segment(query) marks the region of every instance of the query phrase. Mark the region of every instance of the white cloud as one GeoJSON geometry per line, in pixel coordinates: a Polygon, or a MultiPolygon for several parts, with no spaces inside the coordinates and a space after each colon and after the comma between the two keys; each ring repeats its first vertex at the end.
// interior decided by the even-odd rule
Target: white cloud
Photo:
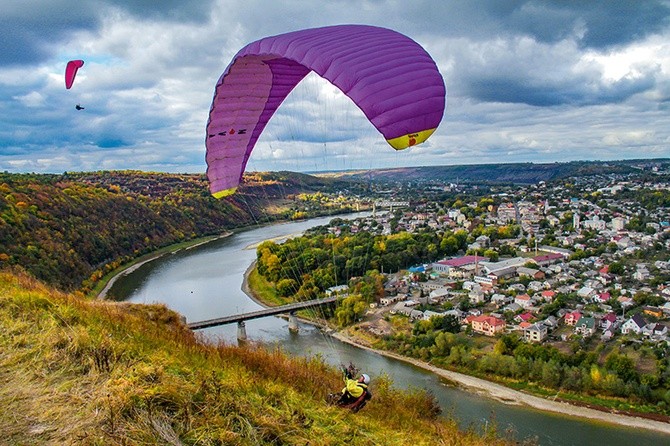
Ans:
{"type": "MultiPolygon", "coordinates": [[[[315,76],[308,77],[282,105],[262,135],[248,165],[252,170],[319,170],[441,164],[563,161],[600,158],[670,157],[670,133],[667,122],[670,87],[670,37],[666,11],[653,2],[621,10],[610,4],[609,18],[618,24],[621,13],[637,17],[638,28],[610,29],[598,13],[608,5],[550,3],[530,1],[517,8],[508,2],[366,1],[309,2],[297,0],[281,2],[222,0],[184,5],[169,1],[162,10],[151,3],[102,0],[89,4],[71,21],[61,12],[63,3],[55,0],[40,11],[33,2],[14,10],[0,6],[6,17],[35,28],[33,34],[9,44],[0,59],[0,170],[58,172],[66,170],[132,169],[204,172],[204,136],[212,94],[217,80],[237,50],[254,39],[298,29],[342,23],[364,23],[397,29],[424,45],[439,65],[448,87],[448,107],[441,126],[426,144],[399,153],[391,149],[344,94],[315,76]],[[71,91],[63,86],[64,62],[77,56],[86,60],[71,91]],[[15,48],[26,48],[26,54],[10,53],[15,48]],[[74,111],[76,102],[87,110],[74,111]]],[[[6,30],[5,41],[19,37],[6,30]]]]}
{"type": "Polygon", "coordinates": [[[27,107],[38,107],[44,105],[45,99],[44,101],[44,96],[40,93],[36,91],[34,91],[22,96],[15,96],[14,99],[15,99],[27,107]]]}

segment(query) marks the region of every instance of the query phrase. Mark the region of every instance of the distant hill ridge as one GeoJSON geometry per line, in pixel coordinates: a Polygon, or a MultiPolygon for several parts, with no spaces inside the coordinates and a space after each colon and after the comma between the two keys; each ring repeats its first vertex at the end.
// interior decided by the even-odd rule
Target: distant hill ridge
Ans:
{"type": "Polygon", "coordinates": [[[441,166],[424,166],[367,170],[338,171],[318,173],[313,174],[318,177],[348,179],[362,181],[395,181],[399,182],[418,181],[439,181],[447,183],[469,182],[480,183],[531,184],[543,181],[551,181],[576,176],[615,173],[624,174],[638,171],[642,167],[648,167],[652,165],[667,165],[670,160],[666,159],[652,160],[591,161],[577,161],[562,163],[530,163],[484,164],[441,166]]]}

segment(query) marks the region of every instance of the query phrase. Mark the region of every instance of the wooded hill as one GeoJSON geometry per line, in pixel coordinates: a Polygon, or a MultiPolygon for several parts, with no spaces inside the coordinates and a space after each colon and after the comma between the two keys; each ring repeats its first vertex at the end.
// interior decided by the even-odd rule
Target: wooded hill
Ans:
{"type": "MultiPolygon", "coordinates": [[[[165,246],[254,224],[292,218],[293,194],[337,188],[342,185],[336,181],[285,172],[246,175],[238,193],[229,198],[218,200],[210,196],[205,175],[191,174],[146,173],[137,171],[108,171],[91,173],[65,173],[61,175],[17,174],[0,173],[0,268],[8,266],[20,267],[36,277],[62,290],[81,290],[86,292],[106,273],[136,257],[165,246]]],[[[319,214],[321,210],[313,207],[312,212],[310,216],[319,214]]]]}
{"type": "Polygon", "coordinates": [[[543,181],[551,181],[576,176],[585,176],[597,174],[624,174],[634,172],[653,167],[668,168],[670,161],[666,159],[652,160],[590,161],[578,161],[563,163],[513,163],[410,167],[359,171],[334,172],[315,174],[320,177],[347,179],[370,182],[425,182],[497,184],[531,184],[543,181]]]}

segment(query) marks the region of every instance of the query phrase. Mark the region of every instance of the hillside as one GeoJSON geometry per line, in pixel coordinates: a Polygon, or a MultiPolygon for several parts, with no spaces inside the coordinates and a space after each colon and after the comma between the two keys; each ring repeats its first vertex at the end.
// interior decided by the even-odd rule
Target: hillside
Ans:
{"type": "Polygon", "coordinates": [[[550,181],[575,176],[586,176],[596,174],[625,173],[637,171],[642,168],[654,165],[668,165],[668,160],[627,160],[623,161],[579,161],[564,163],[520,163],[438,166],[413,167],[359,171],[334,172],[315,174],[319,177],[345,179],[370,182],[423,182],[493,184],[531,184],[543,181],[550,181]]]}
{"type": "Polygon", "coordinates": [[[180,322],[178,315],[159,305],[138,305],[84,300],[53,290],[22,273],[0,272],[0,406],[0,436],[5,444],[114,445],[158,444],[183,445],[231,444],[240,445],[489,445],[508,444],[493,438],[496,429],[490,427],[486,438],[457,430],[454,422],[437,417],[437,406],[431,397],[420,392],[405,393],[395,390],[383,376],[373,382],[374,398],[361,413],[355,414],[324,404],[325,396],[342,385],[337,372],[316,359],[290,358],[277,351],[267,351],[261,348],[204,344],[180,322]]]}
{"type": "MultiPolygon", "coordinates": [[[[293,194],[341,187],[341,182],[285,172],[246,175],[238,194],[219,201],[210,196],[205,175],[154,173],[123,171],[119,172],[67,173],[60,175],[0,174],[0,266],[20,266],[36,277],[62,290],[90,290],[101,277],[121,264],[162,247],[259,223],[265,223],[279,219],[290,219],[295,205],[293,194]]],[[[333,210],[313,208],[311,212],[315,215],[333,210]]]]}

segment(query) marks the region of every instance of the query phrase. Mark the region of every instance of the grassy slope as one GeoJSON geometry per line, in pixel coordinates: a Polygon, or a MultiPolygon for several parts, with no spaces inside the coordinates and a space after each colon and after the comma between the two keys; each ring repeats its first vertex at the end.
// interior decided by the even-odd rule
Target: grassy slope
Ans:
{"type": "Polygon", "coordinates": [[[403,393],[395,390],[384,377],[375,380],[373,389],[376,398],[358,415],[324,404],[326,393],[342,386],[338,374],[319,360],[290,358],[277,351],[222,345],[204,345],[180,323],[178,315],[159,305],[137,305],[98,301],[86,301],[53,290],[23,275],[0,271],[0,438],[7,444],[98,444],[102,445],[141,444],[224,444],[325,445],[348,444],[375,445],[489,445],[501,443],[458,431],[453,422],[434,419],[432,400],[421,393],[403,393]]]}

